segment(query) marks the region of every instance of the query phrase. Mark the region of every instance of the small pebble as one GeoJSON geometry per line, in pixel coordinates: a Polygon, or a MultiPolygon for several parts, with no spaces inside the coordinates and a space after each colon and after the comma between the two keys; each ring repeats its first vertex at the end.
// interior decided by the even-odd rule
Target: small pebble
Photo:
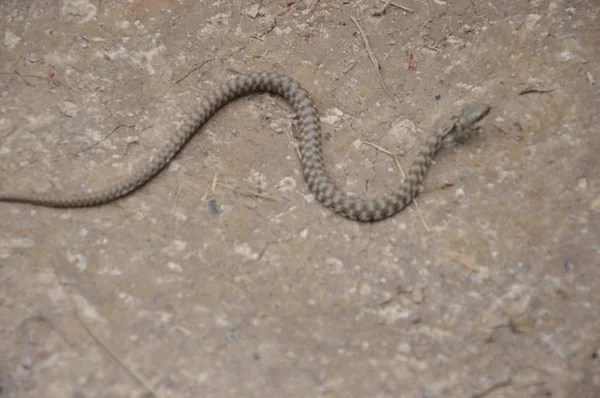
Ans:
{"type": "Polygon", "coordinates": [[[169,262],[167,265],[168,268],[174,272],[181,273],[183,272],[183,268],[178,264],[173,262],[169,262]]]}
{"type": "Polygon", "coordinates": [[[421,318],[419,314],[417,313],[413,313],[408,317],[408,321],[413,324],[416,324],[420,322],[421,320],[421,318]]]}
{"type": "Polygon", "coordinates": [[[39,62],[41,59],[42,58],[39,52],[28,52],[25,56],[25,58],[26,62],[31,64],[39,62]]]}
{"type": "Polygon", "coordinates": [[[209,208],[212,214],[219,214],[219,212],[216,200],[215,201],[214,199],[209,201],[209,208]]]}
{"type": "Polygon", "coordinates": [[[567,260],[564,264],[564,270],[567,272],[571,272],[573,271],[575,267],[573,263],[572,262],[567,260]]]}
{"type": "Polygon", "coordinates": [[[259,10],[259,4],[255,4],[246,9],[246,14],[252,18],[256,18],[258,16],[259,10]]]}
{"type": "Polygon", "coordinates": [[[322,17],[318,17],[308,22],[308,26],[309,26],[313,27],[318,26],[323,24],[324,18],[322,17]]]}

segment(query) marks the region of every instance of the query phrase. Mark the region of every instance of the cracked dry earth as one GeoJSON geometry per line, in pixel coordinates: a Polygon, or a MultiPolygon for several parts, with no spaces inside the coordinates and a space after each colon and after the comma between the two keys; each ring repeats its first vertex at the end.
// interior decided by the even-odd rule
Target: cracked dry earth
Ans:
{"type": "Polygon", "coordinates": [[[483,101],[494,106],[478,136],[438,154],[416,203],[387,221],[366,225],[337,217],[313,199],[303,180],[296,150],[298,124],[286,103],[270,95],[251,95],[220,110],[161,175],[131,196],[99,208],[63,210],[0,202],[0,398],[12,397],[600,397],[600,159],[599,112],[600,40],[597,1],[396,1],[414,12],[373,0],[224,1],[6,0],[0,3],[0,192],[72,192],[109,184],[145,164],[206,94],[235,74],[265,71],[288,74],[308,89],[321,114],[326,164],[338,185],[355,196],[374,197],[395,188],[403,177],[390,153],[407,169],[419,143],[466,101],[483,101]],[[353,17],[367,36],[389,96],[382,86],[353,17]]]}

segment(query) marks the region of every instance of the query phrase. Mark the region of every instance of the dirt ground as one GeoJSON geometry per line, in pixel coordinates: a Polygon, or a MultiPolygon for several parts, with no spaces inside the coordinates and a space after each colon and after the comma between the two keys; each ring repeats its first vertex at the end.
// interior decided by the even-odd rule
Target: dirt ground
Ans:
{"type": "Polygon", "coordinates": [[[326,163],[337,185],[357,196],[374,197],[397,187],[403,176],[388,151],[407,169],[419,143],[466,101],[483,101],[493,106],[480,134],[459,146],[443,150],[436,158],[417,203],[383,223],[363,224],[340,218],[315,201],[303,179],[296,149],[297,120],[287,103],[271,95],[251,95],[220,110],[163,173],[134,194],[104,207],[63,210],[0,202],[0,397],[492,397],[600,397],[600,64],[599,1],[546,1],[398,0],[384,8],[381,0],[92,0],[4,0],[0,2],[0,192],[79,192],[108,185],[146,163],[207,93],[235,74],[265,71],[291,75],[311,93],[321,115],[326,163]],[[359,29],[363,29],[381,72],[381,82],[359,29]]]}

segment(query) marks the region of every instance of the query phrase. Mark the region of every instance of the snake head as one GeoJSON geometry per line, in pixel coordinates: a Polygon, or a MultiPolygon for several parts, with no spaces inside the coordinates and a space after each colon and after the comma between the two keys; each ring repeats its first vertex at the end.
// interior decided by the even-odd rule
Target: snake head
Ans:
{"type": "Polygon", "coordinates": [[[489,105],[481,103],[468,103],[461,106],[457,115],[453,119],[448,134],[445,136],[443,141],[445,146],[451,146],[455,143],[462,143],[472,135],[478,132],[481,129],[476,124],[488,115],[491,109],[489,105]]]}

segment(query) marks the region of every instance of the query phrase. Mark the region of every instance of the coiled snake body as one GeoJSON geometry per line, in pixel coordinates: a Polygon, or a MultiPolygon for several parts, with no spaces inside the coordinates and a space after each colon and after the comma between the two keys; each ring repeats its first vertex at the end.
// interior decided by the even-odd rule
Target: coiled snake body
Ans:
{"type": "Polygon", "coordinates": [[[460,140],[479,129],[474,125],[488,114],[490,107],[484,104],[468,104],[463,106],[458,113],[441,126],[434,134],[424,141],[404,180],[397,189],[379,198],[369,200],[351,197],[337,188],[328,175],[323,160],[320,127],[316,109],[308,93],[288,76],[275,74],[260,73],[239,76],[227,82],[214,91],[203,100],[199,109],[195,111],[160,151],[146,166],[114,185],[94,192],[61,196],[53,194],[18,194],[0,193],[0,202],[17,202],[49,207],[67,208],[86,207],[101,205],[125,196],[146,183],[162,170],[185,145],[198,129],[224,105],[246,94],[257,92],[268,92],[279,95],[289,102],[299,119],[300,129],[300,139],[299,148],[304,177],[310,190],[322,204],[337,213],[350,219],[360,221],[377,221],[390,217],[405,208],[413,199],[417,193],[431,164],[433,158],[444,142],[450,140],[460,140]]]}

